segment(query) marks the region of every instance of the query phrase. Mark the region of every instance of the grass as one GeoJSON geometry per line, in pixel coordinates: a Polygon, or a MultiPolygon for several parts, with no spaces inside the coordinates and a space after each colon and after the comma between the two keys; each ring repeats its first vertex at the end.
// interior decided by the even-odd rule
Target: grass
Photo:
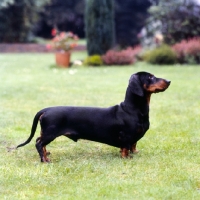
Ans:
{"type": "MultiPolygon", "coordinates": [[[[54,62],[53,54],[0,54],[0,61],[0,138],[0,199],[64,199],[75,200],[90,199],[94,200],[98,199],[157,200],[163,199],[170,200],[183,200],[200,199],[200,134],[200,110],[199,97],[200,86],[199,82],[200,72],[200,67],[194,66],[154,66],[143,63],[138,63],[133,66],[88,68],[82,67],[75,67],[68,69],[58,69],[52,66],[54,62]],[[51,151],[52,164],[41,164],[35,148],[35,139],[28,145],[15,151],[7,152],[6,147],[16,145],[26,140],[29,135],[33,117],[37,111],[44,107],[56,105],[99,106],[105,107],[117,104],[123,100],[130,75],[138,71],[148,71],[172,81],[171,87],[163,93],[153,95],[151,99],[150,114],[151,127],[145,136],[138,142],[139,154],[133,156],[133,159],[121,159],[119,155],[119,149],[106,145],[94,142],[82,141],[76,143],[62,136],[50,144],[47,149],[51,151]]],[[[78,52],[73,54],[73,59],[81,59],[85,57],[84,53],[78,52]]],[[[39,135],[39,127],[36,134],[39,135]]]]}

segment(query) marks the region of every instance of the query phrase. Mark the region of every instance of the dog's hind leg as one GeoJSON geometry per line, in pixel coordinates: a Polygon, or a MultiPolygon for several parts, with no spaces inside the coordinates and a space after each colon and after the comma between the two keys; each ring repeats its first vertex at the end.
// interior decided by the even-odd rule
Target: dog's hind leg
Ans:
{"type": "Polygon", "coordinates": [[[41,140],[40,142],[41,137],[39,137],[38,139],[37,137],[36,144],[37,145],[35,145],[41,159],[41,162],[46,162],[46,159],[44,157],[44,153],[43,148],[41,144],[41,140]]]}
{"type": "Polygon", "coordinates": [[[50,162],[50,159],[47,157],[48,153],[46,150],[46,144],[45,146],[41,139],[39,139],[36,143],[36,148],[38,152],[41,159],[41,162],[50,162]]]}
{"type": "MultiPolygon", "coordinates": [[[[47,156],[50,155],[50,152],[46,150],[46,145],[44,148],[44,152],[45,151],[47,156]]],[[[40,139],[41,137],[38,137],[36,140],[36,144],[40,139]]]]}
{"type": "Polygon", "coordinates": [[[43,136],[39,137],[36,141],[36,148],[38,152],[41,159],[41,162],[50,162],[50,159],[46,156],[50,154],[50,153],[46,151],[46,145],[47,145],[55,139],[55,137],[46,137],[43,136]]]}

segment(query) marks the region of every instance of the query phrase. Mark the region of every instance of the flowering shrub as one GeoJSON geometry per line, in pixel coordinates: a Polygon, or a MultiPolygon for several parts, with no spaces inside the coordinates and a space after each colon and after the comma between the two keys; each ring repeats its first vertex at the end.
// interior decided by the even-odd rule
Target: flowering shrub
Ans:
{"type": "Polygon", "coordinates": [[[135,46],[135,47],[131,49],[133,57],[136,59],[134,60],[140,60],[141,58],[142,47],[138,45],[139,46],[135,46]]]}
{"type": "Polygon", "coordinates": [[[109,65],[128,65],[134,63],[136,60],[137,55],[138,55],[141,50],[141,47],[137,47],[133,49],[132,48],[128,48],[125,50],[118,51],[112,50],[107,51],[107,53],[106,54],[102,56],[102,61],[103,59],[104,64],[109,65]]]}
{"type": "Polygon", "coordinates": [[[181,42],[176,44],[172,46],[172,48],[176,54],[177,58],[179,63],[192,63],[190,64],[200,63],[200,38],[191,38],[193,39],[186,40],[182,40],[181,42]]]}
{"type": "Polygon", "coordinates": [[[65,51],[65,52],[69,51],[73,49],[77,46],[77,42],[78,38],[76,35],[71,32],[62,32],[58,33],[55,28],[54,30],[53,28],[52,33],[52,34],[54,37],[51,42],[51,43],[47,45],[48,50],[49,49],[53,49],[59,51],[65,51]]]}

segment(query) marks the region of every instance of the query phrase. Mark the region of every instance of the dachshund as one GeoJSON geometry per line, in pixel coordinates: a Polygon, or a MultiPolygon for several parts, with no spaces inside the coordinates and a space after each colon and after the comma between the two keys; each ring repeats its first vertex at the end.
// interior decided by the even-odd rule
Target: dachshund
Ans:
{"type": "Polygon", "coordinates": [[[50,162],[50,158],[46,157],[50,154],[46,150],[46,146],[56,138],[60,136],[65,136],[76,142],[80,139],[94,141],[120,148],[121,156],[123,158],[129,157],[129,153],[137,153],[136,145],[137,141],[141,139],[149,128],[150,124],[149,119],[149,106],[151,94],[165,91],[169,86],[171,82],[165,79],[155,77],[155,76],[147,72],[139,72],[131,75],[126,92],[124,101],[119,104],[107,108],[93,107],[58,106],[45,108],[39,111],[35,116],[33,122],[30,136],[25,142],[17,146],[16,149],[29,143],[34,136],[37,128],[38,121],[40,121],[41,131],[41,135],[36,140],[36,148],[40,156],[41,162],[50,162]]]}

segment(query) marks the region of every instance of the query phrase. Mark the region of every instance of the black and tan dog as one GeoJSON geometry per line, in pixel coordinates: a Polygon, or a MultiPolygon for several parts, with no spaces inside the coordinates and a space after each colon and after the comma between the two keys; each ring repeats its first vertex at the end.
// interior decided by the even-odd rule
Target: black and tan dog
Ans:
{"type": "Polygon", "coordinates": [[[80,139],[84,139],[103,143],[120,148],[122,157],[128,157],[129,152],[137,152],[136,147],[137,141],[143,137],[145,133],[149,128],[149,105],[151,94],[154,93],[161,92],[167,89],[170,84],[170,81],[164,79],[158,78],[151,74],[146,72],[139,72],[132,75],[129,81],[129,84],[126,92],[125,99],[121,104],[106,108],[88,107],[80,107],[62,106],[45,108],[38,112],[34,118],[31,133],[27,141],[17,146],[16,148],[23,146],[29,143],[34,136],[39,119],[41,126],[41,136],[36,139],[36,147],[42,162],[47,162],[51,161],[47,157],[46,145],[53,141],[56,137],[65,136],[76,142],[80,139]]]}

